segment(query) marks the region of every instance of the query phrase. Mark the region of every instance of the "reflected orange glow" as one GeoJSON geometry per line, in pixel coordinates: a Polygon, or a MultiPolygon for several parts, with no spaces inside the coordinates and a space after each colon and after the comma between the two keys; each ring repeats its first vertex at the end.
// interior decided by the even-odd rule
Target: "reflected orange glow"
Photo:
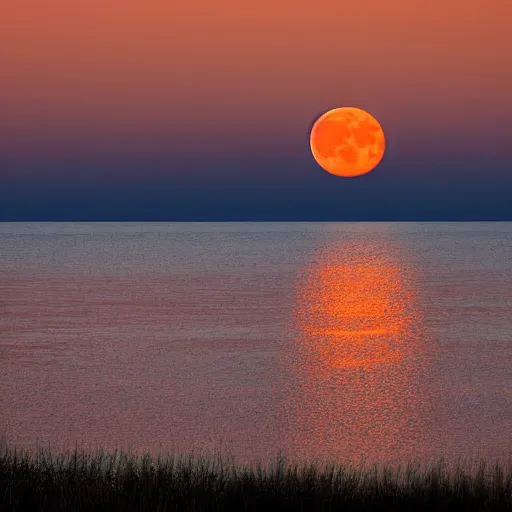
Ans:
{"type": "Polygon", "coordinates": [[[320,264],[308,269],[304,286],[301,290],[301,307],[297,313],[298,326],[311,342],[311,347],[317,360],[332,367],[358,367],[370,369],[376,365],[396,363],[403,357],[407,347],[400,339],[411,323],[409,304],[412,293],[405,288],[403,271],[398,262],[380,248],[370,246],[362,247],[355,244],[344,244],[339,251],[331,251],[321,256],[320,264]]]}
{"type": "Polygon", "coordinates": [[[368,457],[375,461],[390,461],[397,456],[403,459],[414,457],[420,444],[426,444],[420,385],[425,359],[421,339],[421,321],[416,293],[414,268],[401,248],[385,233],[375,233],[366,240],[350,240],[350,234],[345,232],[328,241],[316,253],[314,261],[305,267],[298,280],[297,306],[294,311],[294,326],[297,333],[293,371],[296,388],[286,399],[283,415],[293,418],[293,426],[283,419],[294,452],[304,457],[315,456],[356,461],[361,457],[368,457]],[[411,432],[405,440],[402,432],[411,432]]]}

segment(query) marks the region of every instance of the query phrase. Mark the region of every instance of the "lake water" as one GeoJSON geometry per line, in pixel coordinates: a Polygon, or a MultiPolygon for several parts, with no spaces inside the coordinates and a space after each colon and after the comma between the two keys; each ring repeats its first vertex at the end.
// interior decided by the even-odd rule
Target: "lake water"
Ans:
{"type": "Polygon", "coordinates": [[[280,452],[293,459],[332,458],[343,460],[397,461],[438,457],[484,457],[490,460],[510,456],[512,446],[512,223],[5,223],[0,228],[0,430],[10,444],[30,449],[37,443],[61,450],[78,447],[130,448],[134,451],[220,452],[242,462],[265,460],[280,452]]]}

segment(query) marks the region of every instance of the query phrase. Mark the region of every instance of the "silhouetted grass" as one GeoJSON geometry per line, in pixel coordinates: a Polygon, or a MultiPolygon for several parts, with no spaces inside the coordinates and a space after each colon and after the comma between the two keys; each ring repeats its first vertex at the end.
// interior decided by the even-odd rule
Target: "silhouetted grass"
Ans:
{"type": "Polygon", "coordinates": [[[0,511],[35,510],[98,511],[103,510],[127,511],[144,510],[216,510],[223,511],[256,510],[484,510],[512,510],[512,464],[488,467],[483,463],[471,469],[460,464],[451,471],[442,460],[428,467],[415,466],[377,467],[306,464],[302,466],[286,463],[285,459],[279,457],[267,467],[239,467],[219,457],[135,457],[119,451],[109,454],[99,451],[94,454],[79,452],[56,455],[41,448],[34,456],[2,445],[0,455],[0,511]]]}

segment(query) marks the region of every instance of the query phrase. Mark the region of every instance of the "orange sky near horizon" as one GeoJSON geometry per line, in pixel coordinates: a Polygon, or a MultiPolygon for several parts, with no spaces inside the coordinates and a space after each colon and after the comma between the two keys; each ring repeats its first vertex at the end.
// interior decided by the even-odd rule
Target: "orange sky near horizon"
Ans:
{"type": "Polygon", "coordinates": [[[249,3],[236,0],[75,0],[5,1],[0,10],[0,70],[3,82],[0,91],[0,145],[12,154],[47,155],[62,150],[62,141],[77,151],[119,152],[126,146],[152,152],[196,148],[199,143],[203,149],[229,152],[248,145],[275,143],[276,138],[307,144],[307,130],[321,112],[337,106],[352,105],[366,109],[377,118],[397,146],[420,149],[425,137],[436,141],[436,149],[492,154],[509,146],[505,128],[512,113],[512,67],[510,63],[512,4],[506,0],[387,0],[362,0],[344,3],[340,0],[261,0],[249,3]]]}

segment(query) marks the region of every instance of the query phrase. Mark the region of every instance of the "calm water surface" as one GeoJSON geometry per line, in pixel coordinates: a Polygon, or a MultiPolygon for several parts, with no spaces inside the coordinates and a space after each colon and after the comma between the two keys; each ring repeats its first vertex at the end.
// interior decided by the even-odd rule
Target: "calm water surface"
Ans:
{"type": "Polygon", "coordinates": [[[11,444],[30,449],[38,442],[59,450],[75,447],[130,448],[134,451],[220,451],[244,462],[265,459],[280,452],[296,460],[310,457],[391,461],[437,457],[479,456],[494,460],[512,453],[512,223],[136,223],[16,224],[0,223],[0,430],[11,444]]]}

